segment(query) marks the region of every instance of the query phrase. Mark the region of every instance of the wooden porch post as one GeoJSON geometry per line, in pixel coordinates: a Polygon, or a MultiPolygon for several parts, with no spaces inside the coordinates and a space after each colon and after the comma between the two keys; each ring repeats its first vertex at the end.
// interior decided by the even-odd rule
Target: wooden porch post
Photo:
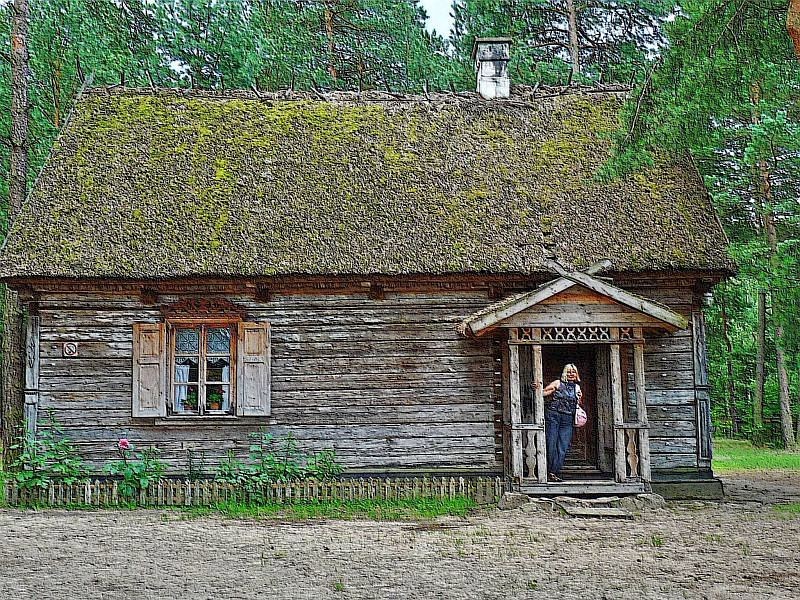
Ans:
{"type": "Polygon", "coordinates": [[[545,434],[544,411],[542,349],[541,345],[532,345],[533,355],[534,381],[541,382],[534,389],[534,424],[538,427],[534,434],[536,453],[536,465],[537,478],[539,483],[547,483],[546,432],[545,434]]]}
{"type": "Polygon", "coordinates": [[[639,432],[639,470],[641,478],[645,482],[651,482],[651,473],[649,443],[649,424],[647,414],[645,380],[645,373],[643,351],[643,343],[636,343],[633,348],[635,388],[638,420],[640,425],[639,432]]]}
{"type": "Polygon", "coordinates": [[[519,376],[519,346],[515,344],[509,344],[509,376],[511,431],[511,435],[512,441],[511,446],[511,455],[512,476],[517,483],[521,483],[523,475],[523,461],[522,432],[518,427],[521,423],[522,419],[520,385],[519,376]]]}
{"type": "Polygon", "coordinates": [[[622,377],[621,373],[620,344],[610,344],[611,388],[614,428],[614,447],[615,481],[619,483],[625,482],[627,478],[625,439],[623,412],[622,377]]]}

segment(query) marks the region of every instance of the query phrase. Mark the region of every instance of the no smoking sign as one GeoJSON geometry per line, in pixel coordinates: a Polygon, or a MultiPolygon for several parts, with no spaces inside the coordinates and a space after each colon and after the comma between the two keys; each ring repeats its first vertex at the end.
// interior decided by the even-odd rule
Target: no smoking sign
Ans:
{"type": "Polygon", "coordinates": [[[78,342],[64,342],[62,349],[62,355],[65,357],[73,357],[78,355],[78,342]]]}

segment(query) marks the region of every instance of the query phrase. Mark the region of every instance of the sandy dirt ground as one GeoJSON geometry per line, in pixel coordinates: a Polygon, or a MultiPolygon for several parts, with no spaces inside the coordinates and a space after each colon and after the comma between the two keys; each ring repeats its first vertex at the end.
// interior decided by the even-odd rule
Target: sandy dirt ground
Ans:
{"type": "Polygon", "coordinates": [[[725,503],[672,502],[662,509],[643,509],[631,520],[572,518],[527,507],[508,511],[485,510],[464,519],[448,518],[431,523],[229,520],[218,517],[187,518],[179,512],[153,510],[80,512],[0,510],[0,599],[86,598],[101,599],[237,598],[471,598],[637,598],[800,598],[800,514],[776,509],[775,503],[800,502],[800,472],[732,474],[723,478],[730,495],[725,503]]]}

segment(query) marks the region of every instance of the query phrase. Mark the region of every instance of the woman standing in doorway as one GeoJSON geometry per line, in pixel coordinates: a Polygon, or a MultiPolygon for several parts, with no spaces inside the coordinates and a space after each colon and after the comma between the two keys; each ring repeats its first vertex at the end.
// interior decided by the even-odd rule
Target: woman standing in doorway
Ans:
{"type": "Polygon", "coordinates": [[[552,382],[543,389],[543,397],[553,396],[550,400],[545,402],[545,428],[547,452],[548,474],[548,481],[557,482],[562,481],[560,475],[572,439],[576,407],[582,403],[582,392],[579,385],[580,377],[575,364],[567,364],[564,368],[560,379],[552,382]]]}

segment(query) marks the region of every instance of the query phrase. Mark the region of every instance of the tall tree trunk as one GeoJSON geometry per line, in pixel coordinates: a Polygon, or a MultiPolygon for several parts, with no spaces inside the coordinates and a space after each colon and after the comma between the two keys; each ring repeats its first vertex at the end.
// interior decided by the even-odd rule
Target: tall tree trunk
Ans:
{"type": "Polygon", "coordinates": [[[572,68],[572,79],[581,73],[580,58],[580,49],[578,37],[578,20],[574,0],[567,0],[567,6],[569,26],[569,45],[572,68]]]}
{"type": "Polygon", "coordinates": [[[786,367],[785,356],[782,346],[783,338],[783,326],[779,324],[776,328],[776,341],[777,367],[779,379],[780,412],[782,435],[785,448],[795,450],[796,444],[791,413],[791,406],[789,392],[789,384],[788,375],[786,367]]]}
{"type": "Polygon", "coordinates": [[[12,7],[11,57],[12,84],[11,115],[11,163],[9,187],[9,195],[10,213],[14,214],[20,209],[25,198],[27,190],[28,156],[28,112],[29,108],[28,91],[29,56],[27,43],[29,16],[28,0],[14,0],[12,7]]]}
{"type": "Polygon", "coordinates": [[[338,75],[335,63],[335,39],[334,12],[330,7],[326,7],[324,13],[326,34],[327,38],[328,54],[328,72],[334,83],[337,81],[338,75]]]}
{"type": "Polygon", "coordinates": [[[727,378],[726,384],[727,390],[727,403],[726,412],[731,422],[731,434],[736,435],[738,431],[736,402],[732,355],[733,353],[733,348],[729,333],[729,326],[728,315],[726,310],[725,295],[723,292],[720,296],[720,302],[723,336],[726,347],[726,356],[727,378]]]}
{"type": "MultiPolygon", "coordinates": [[[[773,205],[774,200],[772,188],[771,174],[769,165],[765,159],[757,160],[758,182],[762,208],[764,229],[769,249],[769,274],[771,278],[775,276],[778,259],[778,244],[773,205]]],[[[786,370],[783,343],[783,327],[779,325],[776,329],[776,356],[779,379],[779,399],[781,414],[781,422],[782,436],[788,447],[794,447],[794,434],[791,417],[788,378],[786,370]]],[[[754,82],[750,88],[750,98],[752,106],[752,122],[757,125],[761,122],[761,116],[758,110],[762,90],[760,82],[754,82]]],[[[780,314],[781,307],[775,294],[773,294],[773,311],[780,314]]],[[[759,310],[759,321],[762,314],[759,310]]]]}
{"type": "MultiPolygon", "coordinates": [[[[776,363],[779,379],[779,399],[782,437],[787,448],[794,448],[795,440],[791,414],[788,379],[785,363],[783,327],[779,324],[776,328],[776,363]]],[[[770,252],[770,269],[773,275],[777,264],[777,233],[772,206],[773,198],[770,173],[767,163],[762,160],[758,164],[761,181],[761,193],[765,202],[764,221],[764,227],[770,252]]],[[[772,295],[773,313],[781,311],[781,307],[778,300],[779,296],[773,293],[772,295]]]]}
{"type": "MultiPolygon", "coordinates": [[[[763,426],[763,403],[765,383],[765,357],[766,335],[766,292],[763,290],[758,290],[758,303],[757,307],[758,315],[757,345],[755,390],[753,398],[753,426],[760,437],[760,430],[763,426]]],[[[759,439],[753,441],[762,442],[759,439]]]]}
{"type": "MultiPolygon", "coordinates": [[[[28,38],[29,8],[27,0],[14,0],[12,8],[11,55],[12,87],[11,112],[11,164],[9,186],[9,223],[20,210],[27,193],[28,154],[29,143],[28,138],[28,84],[29,58],[27,42],[28,38]]],[[[7,464],[11,456],[11,443],[20,431],[24,408],[24,396],[22,382],[24,371],[24,336],[21,306],[17,294],[10,289],[4,288],[2,347],[2,363],[0,367],[0,442],[3,448],[3,463],[7,464]]]]}

